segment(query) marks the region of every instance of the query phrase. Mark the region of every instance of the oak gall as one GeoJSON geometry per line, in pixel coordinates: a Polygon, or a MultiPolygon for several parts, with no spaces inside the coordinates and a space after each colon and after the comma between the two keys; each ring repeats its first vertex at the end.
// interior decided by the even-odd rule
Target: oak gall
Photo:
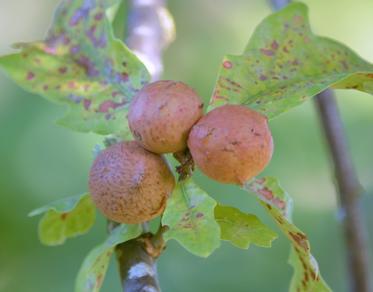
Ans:
{"type": "Polygon", "coordinates": [[[273,143],[271,134],[266,117],[259,113],[244,106],[236,105],[224,105],[213,110],[199,120],[199,121],[192,129],[188,141],[188,145],[195,163],[206,175],[215,180],[224,183],[237,184],[241,185],[261,172],[269,162],[271,158],[273,150],[273,143]]]}
{"type": "Polygon", "coordinates": [[[117,143],[102,151],[96,158],[91,168],[89,178],[89,189],[93,199],[98,209],[108,218],[116,222],[122,223],[133,224],[141,223],[150,220],[163,212],[167,199],[173,190],[175,183],[173,175],[162,157],[144,149],[135,141],[117,143]]]}
{"type": "Polygon", "coordinates": [[[174,153],[186,149],[187,145],[187,139],[192,126],[199,120],[203,113],[203,104],[200,98],[192,88],[182,82],[170,81],[158,81],[147,85],[141,90],[138,93],[130,104],[128,116],[128,123],[132,133],[136,140],[140,142],[145,149],[155,153],[174,153]]]}

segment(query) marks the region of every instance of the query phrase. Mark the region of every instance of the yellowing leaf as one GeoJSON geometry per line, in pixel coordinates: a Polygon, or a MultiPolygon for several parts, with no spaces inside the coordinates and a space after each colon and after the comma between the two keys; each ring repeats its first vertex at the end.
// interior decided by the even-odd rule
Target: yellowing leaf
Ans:
{"type": "Polygon", "coordinates": [[[217,203],[201,189],[190,179],[179,182],[172,195],[168,200],[167,206],[162,218],[162,224],[167,225],[170,229],[164,233],[164,240],[176,239],[180,244],[190,252],[198,256],[205,257],[209,256],[220,244],[220,229],[214,217],[214,209],[217,203]]]}
{"type": "Polygon", "coordinates": [[[310,28],[306,6],[301,3],[292,3],[282,10],[267,17],[262,22],[256,29],[242,55],[236,56],[228,55],[223,60],[214,91],[210,104],[210,109],[228,103],[246,105],[272,118],[302,103],[311,97],[330,87],[337,88],[352,88],[373,94],[373,65],[365,61],[347,47],[331,39],[314,35],[310,28]]]}
{"type": "Polygon", "coordinates": [[[149,81],[149,75],[144,66],[130,50],[118,39],[114,38],[110,22],[106,14],[107,10],[118,4],[118,0],[63,0],[57,10],[54,22],[45,41],[18,45],[22,52],[0,57],[0,65],[10,76],[14,81],[26,90],[40,95],[53,102],[68,106],[69,110],[59,123],[72,129],[85,132],[93,131],[99,134],[115,134],[125,137],[129,132],[126,120],[126,114],[130,100],[139,89],[149,81]]]}
{"type": "Polygon", "coordinates": [[[29,216],[33,216],[45,213],[39,222],[38,232],[40,241],[44,244],[53,246],[63,244],[67,238],[69,238],[84,234],[91,228],[95,220],[96,209],[89,194],[85,194],[77,196],[66,198],[52,203],[48,205],[35,210],[30,213],[29,216]]]}
{"type": "Polygon", "coordinates": [[[292,245],[289,263],[294,267],[294,272],[290,287],[290,292],[327,292],[331,290],[321,277],[318,265],[310,250],[310,244],[305,233],[302,231],[291,222],[291,215],[292,201],[290,197],[281,187],[276,179],[272,177],[263,177],[265,178],[255,179],[245,184],[244,189],[256,194],[259,200],[277,224],[286,237],[287,236],[292,245]]]}

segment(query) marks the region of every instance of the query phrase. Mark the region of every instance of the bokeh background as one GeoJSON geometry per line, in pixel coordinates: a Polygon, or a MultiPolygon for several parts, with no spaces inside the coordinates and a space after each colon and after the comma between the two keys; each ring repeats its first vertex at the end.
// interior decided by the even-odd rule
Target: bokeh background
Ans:
{"type": "MultiPolygon", "coordinates": [[[[55,292],[73,291],[74,279],[83,259],[91,248],[105,239],[105,222],[99,214],[96,226],[85,236],[69,240],[64,246],[52,248],[44,247],[37,240],[37,218],[27,218],[27,213],[34,208],[56,199],[84,192],[87,188],[87,175],[92,159],[92,148],[103,139],[93,134],[76,133],[54,125],[56,118],[62,115],[63,109],[22,90],[1,73],[0,78],[0,291],[55,292]]],[[[334,291],[347,292],[346,267],[337,200],[328,154],[313,103],[307,103],[271,121],[276,149],[273,159],[265,174],[276,175],[295,200],[295,221],[310,237],[313,252],[318,260],[323,275],[334,291]]],[[[181,80],[193,86],[207,101],[211,93],[222,56],[227,53],[240,54],[256,25],[271,11],[266,0],[169,0],[169,7],[175,18],[178,32],[177,39],[165,54],[165,78],[181,80]]],[[[253,246],[248,250],[239,250],[226,243],[207,259],[198,258],[186,252],[175,242],[170,242],[166,251],[159,261],[159,275],[164,292],[208,292],[287,291],[292,271],[287,262],[289,242],[281,235],[269,250],[253,246]]],[[[354,161],[362,184],[366,191],[362,200],[361,211],[368,227],[371,265],[372,269],[373,231],[373,100],[372,96],[354,91],[336,91],[354,161]]],[[[371,30],[373,26],[373,2],[369,0],[308,0],[312,25],[317,33],[334,38],[347,44],[367,60],[373,61],[373,45],[371,30]]],[[[43,38],[58,0],[0,0],[0,54],[11,52],[10,44],[20,41],[30,41],[43,38]]],[[[256,214],[273,228],[277,229],[253,198],[234,187],[218,185],[197,172],[195,180],[216,199],[256,214]]],[[[102,291],[120,291],[115,262],[112,262],[102,291]]],[[[123,18],[116,21],[117,33],[123,33],[123,18]]]]}

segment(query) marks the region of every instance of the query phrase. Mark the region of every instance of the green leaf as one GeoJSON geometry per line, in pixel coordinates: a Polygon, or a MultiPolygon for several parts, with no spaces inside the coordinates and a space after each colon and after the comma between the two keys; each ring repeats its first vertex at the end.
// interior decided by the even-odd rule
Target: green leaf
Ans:
{"type": "Polygon", "coordinates": [[[51,246],[60,245],[64,243],[66,239],[87,233],[92,226],[95,220],[96,209],[89,194],[85,194],[62,199],[35,210],[30,213],[29,216],[34,216],[44,214],[44,215],[39,222],[38,233],[41,243],[51,246]]]}
{"type": "Polygon", "coordinates": [[[162,224],[169,227],[168,231],[164,233],[164,240],[176,239],[180,244],[190,252],[198,256],[205,257],[209,256],[220,244],[220,228],[214,217],[214,209],[216,205],[216,201],[210,197],[190,179],[179,182],[170,198],[168,199],[167,206],[162,218],[162,224]]]}
{"type": "Polygon", "coordinates": [[[322,292],[331,290],[321,277],[318,265],[310,250],[310,244],[305,233],[302,231],[291,222],[291,217],[292,201],[290,197],[281,187],[276,179],[272,177],[264,177],[266,178],[255,179],[245,184],[244,189],[256,194],[261,203],[272,217],[284,234],[290,240],[292,247],[289,262],[294,267],[294,272],[289,291],[294,292],[300,291],[305,292],[322,292]]]}
{"type": "Polygon", "coordinates": [[[127,136],[129,132],[125,117],[129,103],[135,93],[149,81],[149,75],[144,66],[130,50],[118,39],[114,38],[110,22],[107,17],[106,11],[116,5],[119,1],[113,0],[64,0],[57,9],[54,22],[45,41],[19,45],[21,52],[0,57],[0,65],[10,76],[14,81],[26,90],[40,95],[53,102],[68,106],[69,111],[58,123],[75,130],[86,132],[92,131],[101,134],[109,134],[113,133],[122,136],[127,136]]]}
{"type": "Polygon", "coordinates": [[[242,213],[239,209],[233,207],[221,205],[220,204],[215,207],[215,220],[219,223],[221,230],[221,239],[229,241],[237,247],[244,249],[248,249],[251,243],[261,247],[270,247],[273,240],[277,238],[277,234],[259,220],[255,215],[242,213]]]}
{"type": "Polygon", "coordinates": [[[242,55],[237,56],[229,55],[225,57],[222,63],[213,95],[210,104],[210,109],[228,103],[246,105],[272,118],[302,103],[309,98],[330,87],[335,88],[352,88],[373,94],[373,65],[365,61],[347,47],[331,39],[314,35],[311,31],[308,19],[307,8],[303,3],[292,3],[282,10],[267,17],[262,22],[256,29],[242,55]]]}
{"type": "Polygon", "coordinates": [[[116,245],[127,241],[137,237],[141,234],[142,230],[140,225],[125,225],[123,224],[116,227],[111,233],[105,242],[91,250],[85,259],[79,271],[75,285],[75,292],[98,292],[102,284],[110,261],[111,256],[113,253],[116,245]]]}

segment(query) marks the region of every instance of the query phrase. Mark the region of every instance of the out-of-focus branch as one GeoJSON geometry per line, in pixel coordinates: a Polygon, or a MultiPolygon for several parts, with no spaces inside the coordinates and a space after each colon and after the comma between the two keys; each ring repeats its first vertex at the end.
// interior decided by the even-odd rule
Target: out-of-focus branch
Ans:
{"type": "Polygon", "coordinates": [[[136,54],[146,66],[152,77],[153,81],[158,80],[163,72],[162,57],[162,51],[175,39],[175,28],[173,19],[166,7],[166,0],[130,0],[130,10],[128,20],[128,36],[126,42],[129,48],[133,50],[136,54]]]}
{"type": "MultiPolygon", "coordinates": [[[[359,200],[359,195],[363,192],[354,168],[351,156],[349,152],[341,118],[338,110],[337,105],[333,91],[329,89],[321,93],[316,96],[316,104],[334,166],[336,181],[338,189],[340,206],[343,216],[343,225],[346,249],[350,283],[350,291],[357,292],[373,292],[369,276],[369,270],[368,263],[369,255],[366,243],[366,229],[360,213],[359,200]]],[[[282,8],[292,1],[289,0],[270,0],[275,11],[282,8]]]]}
{"type": "Polygon", "coordinates": [[[269,4],[274,8],[272,9],[276,11],[281,9],[291,2],[291,0],[267,0],[271,3],[269,4]]]}
{"type": "Polygon", "coordinates": [[[369,277],[369,269],[368,265],[369,255],[366,243],[366,233],[365,225],[361,216],[361,209],[359,205],[359,199],[362,192],[362,188],[360,184],[348,149],[343,127],[333,91],[327,90],[316,96],[316,103],[321,121],[334,165],[336,181],[338,187],[340,204],[343,217],[342,217],[347,253],[348,266],[350,283],[350,290],[356,292],[372,292],[372,289],[369,277]]]}
{"type": "MultiPolygon", "coordinates": [[[[152,82],[158,80],[163,72],[162,57],[163,50],[172,42],[175,36],[175,29],[173,19],[167,9],[165,0],[129,0],[129,10],[126,42],[128,46],[139,58],[145,65],[151,75],[152,82]]],[[[165,229],[160,227],[159,231],[154,235],[150,233],[146,233],[137,238],[121,244],[116,247],[116,251],[123,291],[128,292],[157,292],[161,291],[158,281],[156,260],[164,248],[164,244],[162,236],[165,229]]]]}

